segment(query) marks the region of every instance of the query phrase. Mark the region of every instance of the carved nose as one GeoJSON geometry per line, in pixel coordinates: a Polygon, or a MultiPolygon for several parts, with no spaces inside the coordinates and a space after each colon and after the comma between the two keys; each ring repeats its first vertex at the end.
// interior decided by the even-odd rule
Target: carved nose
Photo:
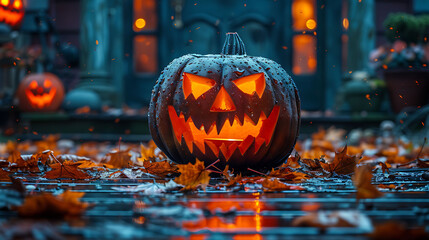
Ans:
{"type": "Polygon", "coordinates": [[[236,108],[231,98],[225,89],[223,85],[217,95],[213,104],[211,107],[210,111],[213,112],[227,112],[234,111],[237,109],[236,108]]]}

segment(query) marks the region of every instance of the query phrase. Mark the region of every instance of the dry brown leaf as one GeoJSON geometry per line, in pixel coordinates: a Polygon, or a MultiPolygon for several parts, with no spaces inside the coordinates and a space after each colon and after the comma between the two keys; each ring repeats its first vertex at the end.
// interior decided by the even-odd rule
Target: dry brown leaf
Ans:
{"type": "Polygon", "coordinates": [[[75,217],[81,215],[85,211],[89,204],[80,202],[80,198],[83,197],[84,193],[78,192],[66,191],[60,195],[55,196],[50,193],[43,193],[38,195],[28,196],[25,198],[24,203],[20,206],[15,208],[20,216],[25,217],[51,218],[75,217]]]}
{"type": "Polygon", "coordinates": [[[422,168],[429,168],[429,161],[422,161],[424,160],[417,159],[417,167],[422,168]]]}
{"type": "Polygon", "coordinates": [[[322,128],[319,128],[317,132],[313,133],[311,137],[312,139],[313,140],[324,140],[326,137],[326,130],[322,128]]]}
{"type": "Polygon", "coordinates": [[[147,146],[146,146],[142,144],[140,145],[141,153],[141,157],[137,158],[139,162],[140,161],[143,162],[148,160],[152,160],[156,158],[162,159],[166,159],[167,158],[163,152],[161,151],[156,152],[157,148],[157,147],[153,140],[150,140],[147,146]]]}
{"type": "Polygon", "coordinates": [[[304,169],[307,169],[312,171],[321,170],[322,168],[321,164],[319,160],[320,159],[316,159],[302,158],[301,160],[300,158],[300,163],[304,169]]]}
{"type": "Polygon", "coordinates": [[[335,153],[335,157],[332,163],[326,163],[320,162],[320,163],[323,168],[324,169],[332,174],[335,173],[341,175],[345,175],[353,173],[355,171],[356,165],[359,159],[359,158],[355,156],[351,156],[347,155],[347,146],[345,146],[343,150],[341,152],[337,152],[335,153]]]}
{"type": "Polygon", "coordinates": [[[281,178],[281,179],[289,181],[301,181],[305,179],[308,179],[309,177],[307,174],[299,172],[292,171],[288,168],[283,167],[284,165],[283,163],[282,167],[281,167],[277,169],[276,170],[272,169],[268,176],[271,177],[281,178]]]}
{"type": "Polygon", "coordinates": [[[230,187],[236,185],[236,184],[240,184],[242,180],[242,176],[240,172],[238,175],[237,173],[237,175],[230,178],[228,183],[227,183],[226,187],[230,187]]]}
{"type": "Polygon", "coordinates": [[[357,168],[356,169],[354,176],[352,178],[357,191],[356,196],[357,199],[376,198],[383,196],[383,192],[382,194],[375,186],[371,184],[372,177],[373,175],[371,171],[371,167],[368,165],[364,165],[357,168]]]}
{"type": "Polygon", "coordinates": [[[43,137],[43,140],[35,142],[36,147],[37,145],[38,150],[36,151],[41,152],[42,152],[49,149],[55,152],[56,152],[57,148],[57,143],[60,137],[58,136],[60,135],[49,135],[45,137],[43,137]]]}
{"type": "Polygon", "coordinates": [[[402,189],[404,185],[405,184],[403,184],[399,186],[397,186],[393,184],[386,185],[384,184],[378,184],[377,186],[378,188],[389,189],[395,190],[402,189]]]}
{"type": "Polygon", "coordinates": [[[186,164],[178,164],[177,166],[181,175],[174,180],[175,182],[179,184],[184,185],[184,188],[181,190],[196,190],[200,185],[205,191],[205,189],[209,182],[210,178],[209,174],[211,173],[205,168],[204,163],[203,161],[199,161],[197,158],[195,164],[190,163],[186,164]]]}
{"type": "Polygon", "coordinates": [[[10,173],[0,168],[0,181],[6,182],[10,182],[11,181],[9,177],[9,175],[10,173]]]}
{"type": "Polygon", "coordinates": [[[386,172],[389,173],[389,169],[391,166],[390,164],[382,162],[379,162],[380,167],[381,166],[383,174],[384,173],[386,172]]]}
{"type": "Polygon", "coordinates": [[[20,164],[24,164],[22,159],[21,157],[21,153],[17,150],[13,150],[15,151],[11,151],[9,154],[7,161],[11,163],[16,163],[17,165],[20,164]]]}
{"type": "MultiPolygon", "coordinates": [[[[82,161],[78,161],[74,163],[79,164],[77,167],[77,168],[82,169],[92,169],[100,171],[101,170],[105,170],[105,163],[104,165],[102,164],[96,163],[90,160],[80,160],[82,161]]],[[[113,166],[112,167],[113,169],[113,166]]]]}
{"type": "Polygon", "coordinates": [[[58,163],[49,166],[53,169],[45,173],[44,177],[50,179],[66,178],[75,179],[89,179],[92,177],[85,172],[84,172],[78,169],[79,164],[81,163],[68,162],[62,163],[64,164],[58,163]]]}
{"type": "Polygon", "coordinates": [[[389,221],[376,225],[373,232],[368,236],[372,239],[387,240],[401,240],[405,239],[410,240],[429,239],[429,234],[425,231],[424,227],[420,227],[411,229],[407,229],[406,225],[395,221],[389,221]]]}
{"type": "Polygon", "coordinates": [[[156,175],[161,177],[165,177],[168,175],[172,174],[177,173],[178,167],[174,165],[173,165],[167,160],[163,160],[165,161],[158,162],[147,160],[143,162],[143,168],[144,166],[146,172],[150,174],[156,175]]]}
{"type": "Polygon", "coordinates": [[[299,154],[297,153],[296,152],[295,156],[290,156],[287,161],[287,162],[282,165],[281,167],[285,168],[288,167],[295,168],[299,168],[301,167],[299,162],[300,158],[299,154]]]}
{"type": "Polygon", "coordinates": [[[121,150],[109,153],[106,155],[110,158],[108,162],[106,163],[111,165],[115,168],[126,168],[131,166],[132,164],[131,158],[131,154],[129,153],[129,149],[121,151],[121,150]]]}
{"type": "Polygon", "coordinates": [[[226,165],[226,166],[222,172],[223,176],[229,181],[234,177],[233,171],[230,171],[229,169],[229,165],[226,165]]]}
{"type": "Polygon", "coordinates": [[[342,210],[340,211],[326,212],[324,211],[312,212],[306,215],[298,217],[292,220],[292,225],[296,227],[315,227],[323,229],[331,227],[351,227],[360,228],[364,230],[370,230],[372,226],[370,219],[366,216],[357,211],[347,210],[342,210]]]}
{"type": "Polygon", "coordinates": [[[330,142],[326,140],[314,140],[313,139],[311,148],[314,149],[319,149],[327,151],[333,151],[335,150],[333,144],[330,142]]]}
{"type": "Polygon", "coordinates": [[[99,152],[97,143],[93,142],[88,142],[80,145],[76,151],[76,155],[81,156],[88,157],[94,159],[97,157],[98,152],[99,152]]]}
{"type": "Polygon", "coordinates": [[[304,190],[306,189],[300,186],[287,185],[287,184],[280,182],[278,178],[271,178],[267,177],[262,183],[262,185],[264,189],[264,191],[269,192],[279,191],[290,190],[304,190]]]}

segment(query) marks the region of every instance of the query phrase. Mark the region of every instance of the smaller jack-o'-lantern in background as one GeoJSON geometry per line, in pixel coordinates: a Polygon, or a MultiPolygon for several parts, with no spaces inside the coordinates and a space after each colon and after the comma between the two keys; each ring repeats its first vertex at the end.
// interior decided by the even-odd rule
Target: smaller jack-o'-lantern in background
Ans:
{"type": "Polygon", "coordinates": [[[19,100],[19,108],[23,111],[40,111],[45,112],[54,111],[58,109],[62,103],[64,96],[64,88],[62,83],[54,74],[48,73],[41,73],[37,74],[31,74],[27,76],[22,80],[20,84],[17,92],[17,96],[19,100]]]}
{"type": "Polygon", "coordinates": [[[23,1],[21,0],[0,0],[0,23],[5,23],[15,28],[19,26],[24,16],[24,10],[23,1]]]}

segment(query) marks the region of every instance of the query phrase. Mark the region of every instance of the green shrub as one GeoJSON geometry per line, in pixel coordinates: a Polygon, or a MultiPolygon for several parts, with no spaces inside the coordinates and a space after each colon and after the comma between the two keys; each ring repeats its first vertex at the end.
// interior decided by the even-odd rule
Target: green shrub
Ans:
{"type": "Polygon", "coordinates": [[[429,15],[422,15],[418,17],[418,19],[420,23],[420,41],[423,43],[428,43],[429,39],[429,15]]]}
{"type": "Polygon", "coordinates": [[[385,32],[386,37],[390,42],[394,42],[396,40],[400,40],[404,41],[409,44],[410,43],[415,43],[419,42],[421,33],[421,24],[422,20],[419,19],[412,15],[404,13],[390,13],[384,22],[385,32]]]}

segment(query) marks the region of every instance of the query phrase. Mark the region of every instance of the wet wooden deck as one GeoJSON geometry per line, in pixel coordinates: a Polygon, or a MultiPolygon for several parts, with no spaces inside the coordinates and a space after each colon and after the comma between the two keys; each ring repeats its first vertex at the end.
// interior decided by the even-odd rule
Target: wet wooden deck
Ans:
{"type": "MultiPolygon", "coordinates": [[[[258,192],[245,187],[237,192],[218,190],[208,187],[206,192],[186,193],[175,191],[168,193],[146,195],[136,192],[119,192],[111,187],[134,186],[147,182],[154,182],[151,178],[134,180],[126,179],[103,179],[89,182],[79,181],[39,181],[29,179],[25,184],[29,190],[51,192],[69,189],[86,193],[82,200],[94,204],[80,219],[64,221],[54,220],[31,220],[18,218],[15,212],[0,209],[0,222],[3,226],[0,231],[6,231],[4,226],[30,226],[35,229],[41,228],[40,232],[54,236],[39,239],[57,239],[61,236],[65,239],[177,239],[274,239],[303,236],[309,239],[343,239],[347,237],[353,239],[365,239],[370,230],[361,227],[329,228],[323,231],[315,227],[292,227],[292,220],[299,216],[306,215],[309,210],[356,210],[369,217],[373,225],[391,220],[402,222],[410,228],[429,225],[429,180],[423,175],[429,169],[406,169],[399,170],[391,169],[391,174],[375,173],[372,184],[394,184],[402,188],[397,190],[382,189],[384,196],[376,199],[366,199],[356,203],[355,190],[350,179],[311,179],[299,185],[306,187],[307,191],[287,191],[275,193],[258,192]]],[[[0,183],[0,189],[8,188],[9,183],[0,183]]],[[[429,226],[425,231],[429,233],[429,226]]]]}

